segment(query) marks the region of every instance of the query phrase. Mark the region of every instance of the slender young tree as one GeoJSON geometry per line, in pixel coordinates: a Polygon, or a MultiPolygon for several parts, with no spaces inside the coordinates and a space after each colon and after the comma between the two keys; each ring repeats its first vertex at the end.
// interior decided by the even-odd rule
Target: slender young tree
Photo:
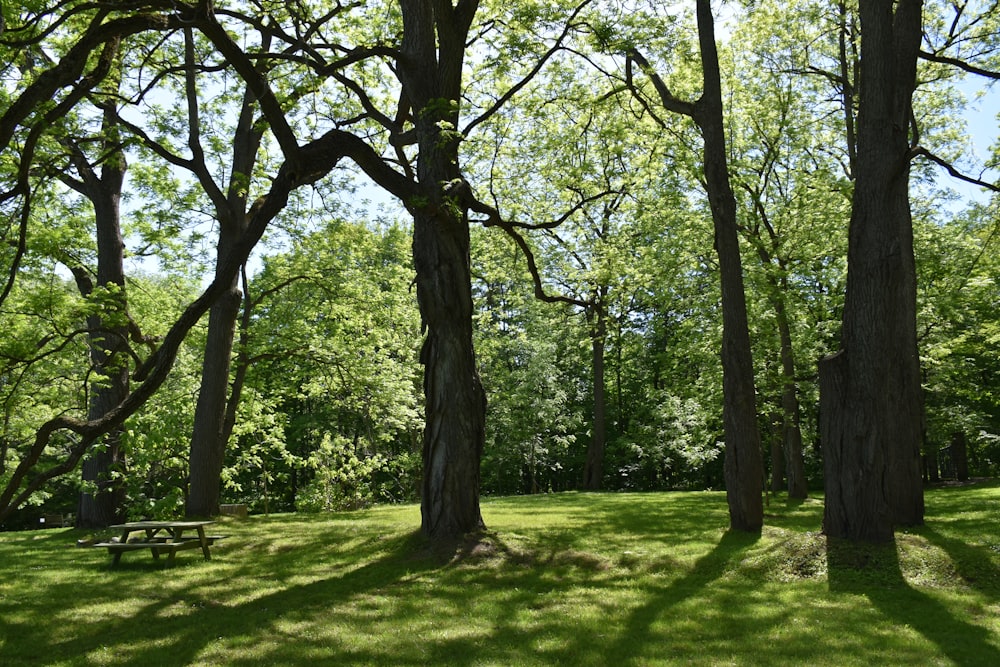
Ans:
{"type": "Polygon", "coordinates": [[[677,98],[639,51],[634,49],[628,54],[629,82],[633,62],[639,65],[652,81],[664,108],[691,117],[700,128],[704,145],[704,186],[707,191],[715,230],[715,247],[719,262],[722,300],[723,326],[722,356],[724,392],[725,472],[731,529],[757,532],[763,525],[763,467],[760,436],[757,424],[755,387],[737,222],[737,205],[729,179],[720,69],[714,29],[714,20],[709,0],[697,0],[696,9],[699,42],[702,60],[702,96],[693,103],[677,98]]]}

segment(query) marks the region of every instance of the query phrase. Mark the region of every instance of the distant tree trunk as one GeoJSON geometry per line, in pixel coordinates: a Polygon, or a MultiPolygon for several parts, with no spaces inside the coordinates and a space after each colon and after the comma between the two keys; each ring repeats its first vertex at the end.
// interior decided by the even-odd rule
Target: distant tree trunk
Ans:
{"type": "Polygon", "coordinates": [[[709,0],[697,0],[697,15],[704,76],[704,89],[695,119],[702,131],[705,147],[705,178],[715,229],[715,245],[720,265],[723,319],[722,355],[724,391],[725,473],[731,529],[757,532],[763,525],[763,467],[760,438],[756,420],[756,398],[736,214],[736,201],[729,181],[718,56],[714,33],[714,21],[709,0]]]}
{"type": "Polygon", "coordinates": [[[784,439],[784,427],[783,418],[780,414],[772,417],[771,422],[772,423],[770,455],[771,465],[771,483],[770,488],[772,492],[776,493],[785,489],[785,462],[784,439]]]}
{"type": "MultiPolygon", "coordinates": [[[[602,294],[595,299],[596,305],[592,308],[591,335],[593,390],[593,413],[592,436],[588,449],[584,473],[584,488],[590,490],[600,490],[603,479],[603,462],[606,444],[605,346],[607,333],[606,316],[602,294]]],[[[601,287],[600,292],[606,293],[607,287],[601,287]]]]}
{"type": "MultiPolygon", "coordinates": [[[[114,147],[104,158],[98,174],[77,145],[66,141],[79,181],[66,176],[63,181],[85,196],[93,205],[97,251],[96,287],[85,267],[71,267],[79,290],[84,297],[91,297],[95,289],[110,290],[100,298],[109,300],[102,309],[111,316],[92,315],[87,318],[90,357],[96,380],[91,383],[88,419],[97,420],[125,400],[129,391],[127,344],[128,333],[124,267],[124,245],[120,223],[120,207],[122,188],[127,167],[125,155],[114,147]]],[[[103,528],[122,519],[123,485],[114,475],[123,472],[125,461],[121,446],[122,426],[110,430],[90,451],[82,463],[82,480],[86,487],[79,496],[75,524],[80,528],[103,528]]],[[[110,114],[106,112],[102,128],[106,149],[118,142],[117,128],[110,114]]]]}
{"type": "Polygon", "coordinates": [[[967,439],[964,432],[960,431],[953,432],[951,447],[952,459],[955,470],[956,479],[960,481],[965,481],[969,480],[967,439]]]}
{"type": "Polygon", "coordinates": [[[940,471],[937,448],[930,447],[925,455],[925,473],[927,481],[934,483],[940,482],[940,471]]]}
{"type": "Polygon", "coordinates": [[[916,291],[909,198],[909,128],[921,29],[921,0],[860,0],[862,43],[856,173],[849,241],[847,291],[843,319],[842,351],[821,362],[821,435],[824,447],[826,488],[824,531],[830,536],[877,542],[892,540],[894,525],[922,523],[923,501],[920,467],[921,404],[915,318],[916,291]]]}
{"type": "Polygon", "coordinates": [[[783,297],[777,299],[776,311],[780,342],[780,353],[782,368],[782,437],[787,479],[787,490],[790,498],[803,499],[808,495],[803,455],[800,408],[797,384],[795,378],[795,366],[790,327],[783,297]]]}

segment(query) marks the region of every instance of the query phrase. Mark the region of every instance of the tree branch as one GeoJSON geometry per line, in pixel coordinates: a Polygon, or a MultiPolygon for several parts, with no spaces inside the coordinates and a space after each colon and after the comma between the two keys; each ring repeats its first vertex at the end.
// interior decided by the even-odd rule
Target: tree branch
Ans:
{"type": "Polygon", "coordinates": [[[932,153],[926,148],[918,146],[911,151],[910,158],[922,156],[944,168],[952,177],[968,183],[982,187],[993,192],[1000,192],[1000,185],[967,175],[961,172],[948,161],[932,153]]]}

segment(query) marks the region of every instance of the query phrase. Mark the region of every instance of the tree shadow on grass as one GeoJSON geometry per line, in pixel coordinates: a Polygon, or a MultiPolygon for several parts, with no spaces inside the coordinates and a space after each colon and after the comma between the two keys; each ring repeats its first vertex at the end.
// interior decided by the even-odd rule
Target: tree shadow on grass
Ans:
{"type": "Polygon", "coordinates": [[[886,617],[898,626],[911,628],[935,645],[957,665],[1000,665],[1000,649],[992,643],[989,632],[982,627],[963,621],[941,601],[909,585],[904,578],[895,542],[882,545],[860,544],[827,537],[827,559],[829,588],[831,592],[863,595],[886,617]]]}
{"type": "Polygon", "coordinates": [[[966,584],[983,594],[991,603],[1000,600],[1000,554],[992,552],[987,548],[950,537],[929,526],[923,526],[917,532],[931,543],[946,552],[950,558],[958,574],[966,584]]]}
{"type": "Polygon", "coordinates": [[[633,663],[644,658],[645,647],[655,639],[653,628],[672,608],[697,595],[714,582],[723,577],[760,538],[760,533],[750,533],[728,530],[710,551],[698,559],[692,569],[663,588],[652,593],[644,604],[634,609],[627,620],[618,641],[610,646],[606,656],[608,664],[622,664],[633,663]]]}
{"type": "MultiPolygon", "coordinates": [[[[391,587],[425,570],[439,567],[439,563],[421,550],[422,539],[414,533],[387,539],[382,549],[383,556],[356,568],[331,568],[331,576],[298,584],[282,584],[272,592],[256,595],[248,588],[246,601],[226,605],[214,601],[211,589],[228,585],[241,586],[241,581],[260,580],[263,574],[250,563],[234,572],[228,570],[216,581],[199,581],[195,587],[150,598],[140,609],[116,618],[105,617],[72,638],[62,641],[47,641],[46,655],[79,658],[106,650],[116,656],[116,664],[192,664],[214,642],[234,642],[248,645],[271,644],[256,651],[263,664],[306,664],[314,660],[315,642],[297,641],[294,633],[277,629],[282,624],[294,625],[314,615],[323,614],[332,604],[377,590],[391,587]]],[[[138,577],[159,566],[141,561],[119,569],[115,574],[126,585],[132,569],[138,577]]],[[[345,553],[345,560],[370,556],[370,546],[364,545],[345,553]]],[[[264,582],[271,575],[279,582],[294,573],[270,569],[264,573],[264,582]]],[[[364,655],[351,658],[350,662],[366,662],[364,655]]]]}

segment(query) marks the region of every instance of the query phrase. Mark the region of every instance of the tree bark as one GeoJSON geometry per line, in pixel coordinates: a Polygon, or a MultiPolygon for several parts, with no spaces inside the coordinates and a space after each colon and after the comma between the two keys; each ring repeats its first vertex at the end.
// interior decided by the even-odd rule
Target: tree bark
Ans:
{"type": "Polygon", "coordinates": [[[479,3],[474,0],[462,0],[455,5],[444,1],[400,0],[403,20],[403,35],[398,72],[406,102],[412,111],[418,154],[416,175],[420,201],[405,202],[414,217],[413,251],[418,304],[426,334],[420,357],[424,368],[425,415],[421,509],[423,534],[434,540],[449,540],[484,528],[479,503],[481,457],[485,440],[486,397],[479,378],[472,338],[472,304],[469,219],[457,149],[462,138],[457,131],[462,89],[462,69],[469,28],[479,3]]]}
{"type": "Polygon", "coordinates": [[[951,455],[957,481],[967,481],[969,478],[968,461],[968,450],[966,437],[964,432],[960,431],[955,431],[952,436],[951,447],[951,455]]]}
{"type": "Polygon", "coordinates": [[[860,7],[862,42],[856,174],[849,239],[847,291],[843,319],[842,352],[821,362],[821,413],[826,475],[826,507],[823,530],[830,536],[877,542],[891,541],[894,525],[923,523],[923,499],[920,467],[921,403],[916,333],[916,289],[909,198],[909,131],[918,50],[921,37],[921,0],[862,0],[860,7]]]}
{"type": "Polygon", "coordinates": [[[801,416],[797,385],[795,378],[795,366],[791,332],[784,300],[783,293],[778,293],[775,299],[775,308],[780,340],[780,353],[782,368],[782,437],[788,496],[795,499],[804,499],[809,495],[805,474],[801,428],[801,416]]]}
{"type": "MultiPolygon", "coordinates": [[[[98,314],[87,317],[89,351],[92,367],[97,380],[91,383],[87,420],[98,420],[126,399],[129,389],[127,350],[127,308],[124,267],[124,245],[120,222],[120,201],[127,165],[124,154],[114,149],[105,159],[98,174],[80,149],[71,142],[67,142],[80,181],[67,178],[63,180],[86,197],[93,206],[97,252],[96,289],[109,290],[99,298],[112,300],[104,310],[112,315],[106,318],[98,314]]],[[[81,477],[85,487],[78,499],[76,522],[77,528],[102,528],[121,520],[124,489],[116,474],[124,472],[125,459],[121,446],[123,428],[119,425],[106,433],[101,441],[92,447],[83,461],[81,477]]],[[[96,287],[83,267],[72,267],[78,287],[84,297],[92,297],[96,287]]],[[[118,131],[110,115],[106,112],[102,127],[106,148],[118,142],[118,131]]]]}
{"type": "Polygon", "coordinates": [[[190,483],[185,512],[188,517],[209,517],[219,514],[222,469],[224,461],[226,441],[223,437],[226,411],[235,323],[241,302],[241,295],[234,282],[229,291],[222,295],[209,311],[208,333],[202,367],[202,378],[195,413],[190,450],[190,483]]]}
{"type": "MultiPolygon", "coordinates": [[[[195,517],[216,516],[219,511],[222,472],[227,444],[234,424],[242,387],[240,375],[230,390],[233,344],[242,296],[238,286],[239,277],[235,274],[228,283],[227,289],[210,309],[206,346],[203,359],[201,384],[195,413],[190,450],[190,484],[185,510],[187,516],[195,517]]],[[[248,82],[242,101],[239,118],[234,132],[231,171],[227,193],[224,198],[204,165],[196,165],[195,172],[207,193],[212,194],[220,229],[217,247],[217,279],[219,269],[240,243],[249,224],[247,208],[249,184],[256,162],[264,125],[254,121],[257,101],[248,82]]],[[[192,151],[200,155],[196,86],[193,80],[193,75],[189,74],[187,84],[192,151]]],[[[266,60],[257,62],[258,74],[263,77],[268,66],[266,60]]],[[[189,37],[187,60],[193,61],[192,41],[189,37]]],[[[246,369],[241,366],[237,374],[243,374],[246,369]]]]}
{"type": "Polygon", "coordinates": [[[718,56],[714,33],[714,21],[709,0],[697,0],[697,15],[704,76],[704,92],[697,104],[695,119],[703,134],[705,154],[705,178],[715,231],[715,247],[719,258],[723,317],[722,353],[724,392],[725,474],[731,529],[745,531],[759,531],[763,523],[763,465],[759,430],[756,421],[756,396],[738,234],[735,197],[729,181],[718,56]]]}
{"type": "Polygon", "coordinates": [[[784,425],[782,415],[773,415],[771,421],[772,426],[770,439],[771,479],[770,488],[772,492],[777,493],[785,489],[785,462],[784,439],[784,425]]]}

